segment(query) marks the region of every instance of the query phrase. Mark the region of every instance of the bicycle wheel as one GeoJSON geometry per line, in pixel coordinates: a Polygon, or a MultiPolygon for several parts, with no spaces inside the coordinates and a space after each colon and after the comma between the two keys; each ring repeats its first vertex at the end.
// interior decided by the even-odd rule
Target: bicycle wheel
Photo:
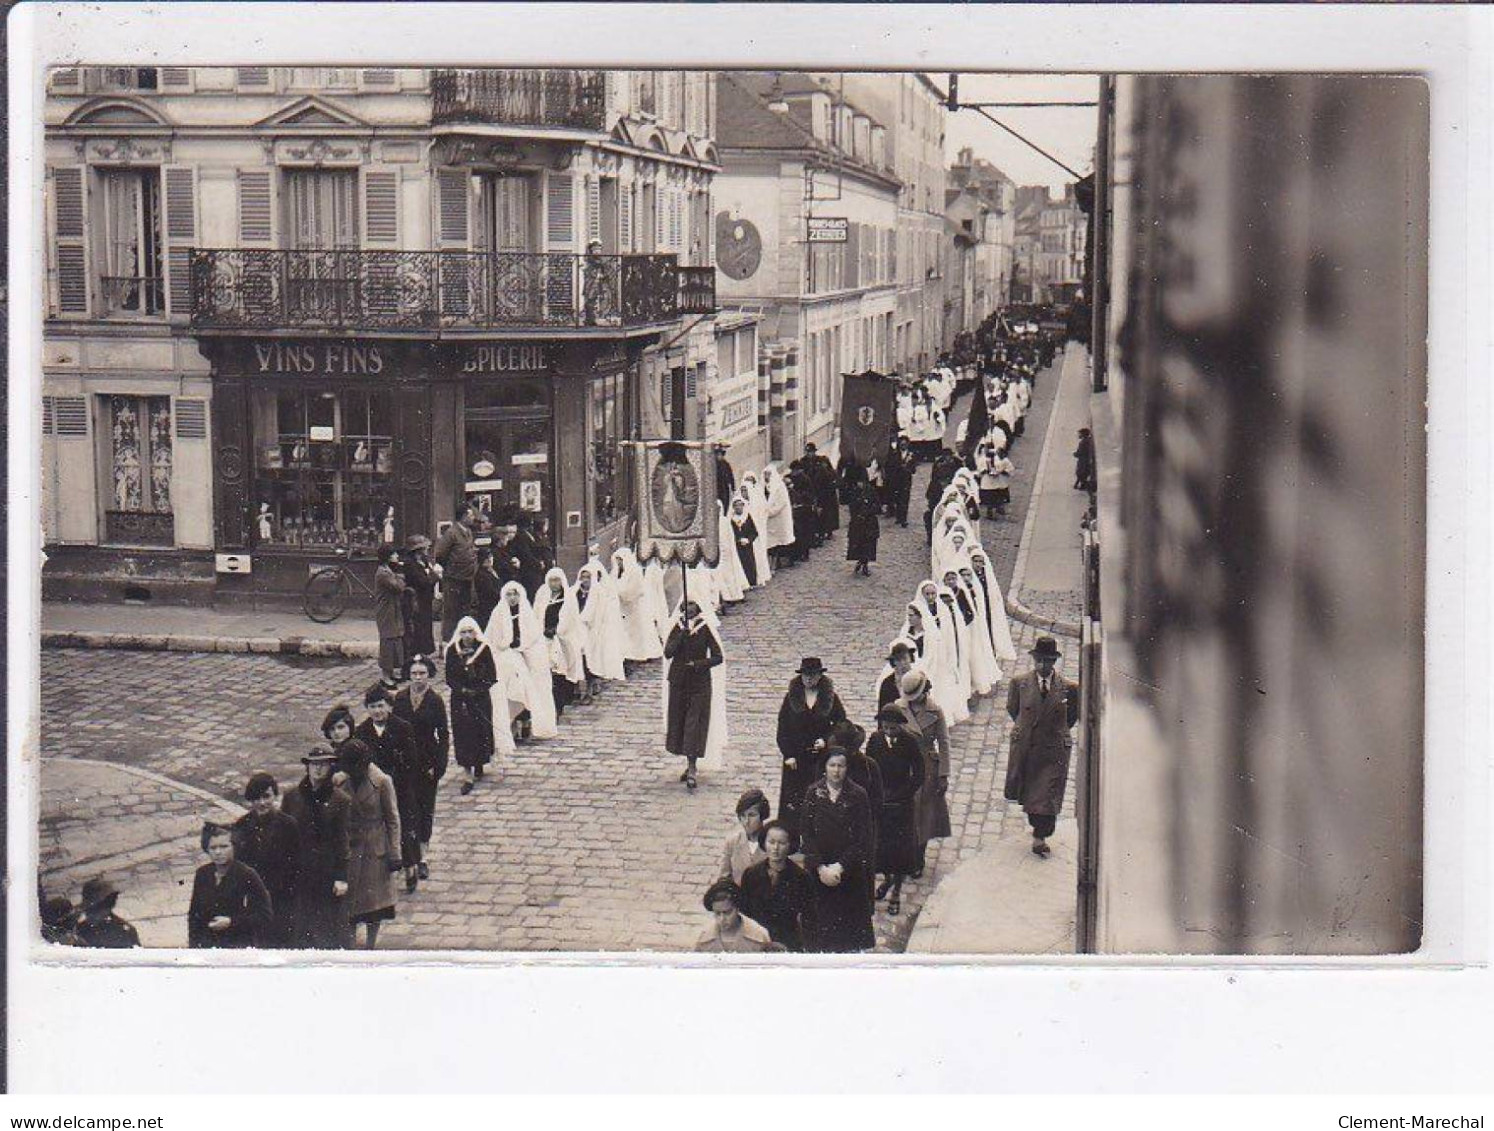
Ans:
{"type": "Polygon", "coordinates": [[[345,609],[348,596],[348,582],[341,567],[328,567],[315,572],[307,582],[303,595],[303,607],[308,617],[318,623],[329,623],[341,616],[345,609]]]}

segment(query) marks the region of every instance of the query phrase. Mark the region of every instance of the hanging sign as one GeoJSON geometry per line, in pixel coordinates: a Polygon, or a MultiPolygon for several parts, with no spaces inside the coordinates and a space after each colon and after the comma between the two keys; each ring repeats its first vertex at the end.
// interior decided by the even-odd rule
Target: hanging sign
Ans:
{"type": "Polygon", "coordinates": [[[714,455],[698,442],[666,441],[642,441],[634,445],[634,509],[638,517],[637,555],[640,561],[656,560],[666,564],[679,561],[692,566],[702,561],[714,566],[719,558],[719,514],[716,499],[714,455]]]}

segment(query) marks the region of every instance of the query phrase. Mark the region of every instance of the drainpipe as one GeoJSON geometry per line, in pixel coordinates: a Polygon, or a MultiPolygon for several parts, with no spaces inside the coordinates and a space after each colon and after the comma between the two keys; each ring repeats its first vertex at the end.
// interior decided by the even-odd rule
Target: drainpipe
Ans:
{"type": "Polygon", "coordinates": [[[1112,194],[1112,136],[1115,90],[1115,76],[1103,74],[1100,78],[1094,196],[1092,205],[1091,292],[1091,351],[1092,389],[1098,393],[1108,388],[1108,310],[1110,298],[1110,258],[1112,194]]]}

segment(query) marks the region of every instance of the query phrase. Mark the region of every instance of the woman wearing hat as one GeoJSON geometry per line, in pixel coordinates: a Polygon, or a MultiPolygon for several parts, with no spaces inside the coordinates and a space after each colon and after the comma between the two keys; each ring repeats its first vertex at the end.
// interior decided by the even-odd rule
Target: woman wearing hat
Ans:
{"type": "Polygon", "coordinates": [[[264,945],[263,937],[270,924],[272,909],[270,896],[257,872],[234,858],[232,829],[209,821],[202,830],[200,841],[203,851],[211,858],[196,871],[188,916],[189,946],[195,948],[246,948],[264,945]]]}
{"type": "Polygon", "coordinates": [[[915,808],[919,792],[924,783],[924,761],[918,738],[904,725],[905,713],[896,707],[885,706],[877,714],[878,729],[868,742],[867,752],[880,771],[883,788],[877,844],[876,869],[885,878],[873,897],[878,900],[888,898],[887,915],[896,917],[900,912],[900,893],[904,877],[919,868],[920,847],[915,808]]]}
{"type": "Polygon", "coordinates": [[[294,820],[298,828],[298,870],[291,945],[300,949],[344,949],[352,942],[347,906],[349,857],[349,797],[333,780],[339,757],[328,748],[317,747],[300,760],[306,768],[305,776],[283,799],[282,812],[294,820]]]}
{"type": "Polygon", "coordinates": [[[434,616],[434,596],[439,577],[429,557],[431,542],[425,535],[417,534],[409,538],[403,569],[405,583],[406,657],[429,656],[435,651],[433,624],[434,616]]]}
{"type": "Polygon", "coordinates": [[[115,914],[116,903],[121,893],[119,888],[103,877],[96,877],[84,882],[80,899],[81,906],[78,920],[72,932],[78,946],[95,948],[132,948],[142,946],[138,934],[132,925],[115,914]]]}
{"type": "Polygon", "coordinates": [[[719,879],[729,879],[740,884],[744,873],[751,866],[764,858],[761,833],[770,814],[770,804],[761,790],[751,789],[741,795],[736,806],[736,817],[740,827],[727,838],[720,868],[719,879]]]}
{"type": "Polygon", "coordinates": [[[392,876],[403,868],[400,820],[394,782],[372,762],[372,752],[360,739],[348,739],[339,752],[340,764],[347,776],[345,787],[349,797],[349,851],[347,909],[350,925],[365,924],[365,947],[374,948],[381,923],[395,917],[395,894],[392,876]]]}
{"type": "Polygon", "coordinates": [[[258,943],[266,947],[287,947],[291,945],[299,867],[299,825],[279,807],[280,790],[274,775],[259,771],[251,776],[244,790],[244,798],[250,810],[233,825],[235,858],[258,873],[270,896],[272,915],[258,943]]]}
{"type": "Polygon", "coordinates": [[[779,710],[776,739],[782,762],[782,770],[778,808],[781,820],[794,832],[799,832],[799,815],[806,790],[819,778],[824,755],[834,726],[848,716],[820,657],[805,657],[786,693],[779,710]]]}
{"type": "Polygon", "coordinates": [[[1009,760],[1004,793],[1007,800],[1021,803],[1033,833],[1032,853],[1044,858],[1051,853],[1047,841],[1055,829],[1057,816],[1061,812],[1069,768],[1072,740],[1069,731],[1077,723],[1079,710],[1077,688],[1055,669],[1060,653],[1053,636],[1040,636],[1031,651],[1035,667],[1009,683],[1007,711],[1012,720],[1009,760]]]}
{"type": "Polygon", "coordinates": [[[947,804],[948,779],[950,771],[950,747],[946,718],[933,698],[931,682],[923,671],[915,669],[904,677],[900,705],[907,714],[919,744],[924,766],[923,783],[916,796],[914,809],[919,843],[918,866],[909,873],[914,879],[922,875],[928,840],[950,836],[951,828],[947,804]]]}

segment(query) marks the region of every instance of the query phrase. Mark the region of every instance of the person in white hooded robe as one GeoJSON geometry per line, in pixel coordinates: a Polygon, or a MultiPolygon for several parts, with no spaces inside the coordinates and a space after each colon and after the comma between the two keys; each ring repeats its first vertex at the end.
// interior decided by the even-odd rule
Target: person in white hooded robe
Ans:
{"type": "Polygon", "coordinates": [[[776,465],[769,464],[764,471],[764,485],[766,501],[767,540],[768,550],[776,562],[780,563],[789,556],[796,539],[791,497],[782,475],[776,465]]]}
{"type": "Polygon", "coordinates": [[[583,631],[583,656],[587,671],[589,695],[594,698],[600,694],[602,681],[624,681],[626,676],[623,660],[623,633],[616,591],[607,572],[599,563],[593,560],[579,570],[574,592],[583,631]]]}
{"type": "Polygon", "coordinates": [[[516,580],[503,585],[499,602],[490,618],[487,636],[496,655],[504,650],[504,645],[522,657],[526,684],[525,711],[520,717],[522,736],[544,740],[558,735],[556,708],[550,663],[550,650],[540,622],[522,584],[516,580]]]}
{"type": "Polygon", "coordinates": [[[483,633],[492,651],[498,680],[493,689],[495,747],[500,743],[499,728],[507,725],[510,730],[510,743],[523,735],[523,725],[520,721],[530,709],[530,680],[528,664],[522,652],[522,607],[500,590],[499,598],[490,614],[483,633]]]}
{"type": "Polygon", "coordinates": [[[969,627],[963,617],[953,590],[941,583],[937,588],[939,602],[948,623],[952,627],[955,644],[956,673],[959,692],[964,708],[962,721],[970,717],[969,701],[973,694],[971,663],[971,651],[969,627]]]}
{"type": "Polygon", "coordinates": [[[768,550],[768,534],[766,496],[755,474],[750,472],[745,474],[738,491],[746,501],[757,533],[753,547],[757,569],[757,585],[761,587],[766,585],[771,578],[770,557],[768,550]]]}
{"type": "Polygon", "coordinates": [[[553,697],[558,717],[574,700],[579,706],[589,702],[584,663],[584,631],[576,601],[563,570],[557,567],[549,570],[534,602],[534,613],[547,647],[547,663],[551,673],[553,697]]]}
{"type": "Polygon", "coordinates": [[[613,552],[613,576],[623,634],[623,660],[638,663],[662,658],[663,648],[643,568],[639,564],[632,548],[624,546],[613,552]]]}
{"type": "Polygon", "coordinates": [[[992,565],[984,550],[977,546],[972,549],[969,555],[978,588],[984,593],[990,615],[990,626],[993,652],[998,661],[1014,662],[1018,655],[1007,618],[1004,597],[992,565]]]}
{"type": "MultiPolygon", "coordinates": [[[[943,575],[943,586],[956,597],[956,609],[964,629],[960,642],[967,650],[972,694],[979,696],[989,694],[999,680],[1000,671],[991,648],[989,636],[979,600],[963,580],[960,568],[952,566],[943,575]]],[[[963,568],[968,571],[970,567],[966,563],[963,568]]]]}
{"type": "Polygon", "coordinates": [[[925,580],[917,587],[916,604],[924,622],[923,668],[932,683],[934,701],[946,715],[947,722],[951,725],[969,718],[968,698],[961,698],[958,651],[954,625],[948,610],[938,596],[938,586],[933,580],[925,580]]]}
{"type": "Polygon", "coordinates": [[[714,570],[717,589],[723,602],[729,605],[744,601],[748,588],[748,581],[736,545],[736,531],[723,505],[718,500],[718,562],[714,570]]]}
{"type": "Polygon", "coordinates": [[[662,643],[669,630],[669,605],[665,585],[665,567],[654,557],[643,568],[646,607],[661,643],[662,656],[662,643]]]}

